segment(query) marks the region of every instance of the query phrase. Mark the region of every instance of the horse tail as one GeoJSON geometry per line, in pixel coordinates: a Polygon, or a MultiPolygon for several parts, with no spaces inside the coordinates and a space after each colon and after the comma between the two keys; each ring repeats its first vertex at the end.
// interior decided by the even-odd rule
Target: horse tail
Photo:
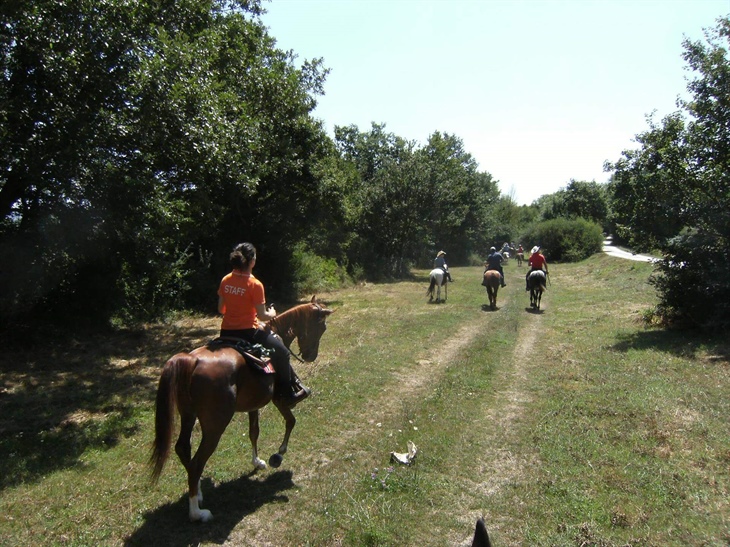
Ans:
{"type": "Polygon", "coordinates": [[[436,281],[435,277],[431,277],[430,282],[429,288],[428,289],[426,295],[427,296],[433,293],[436,282],[436,281]]]}
{"type": "Polygon", "coordinates": [[[170,452],[174,422],[175,409],[180,398],[179,390],[187,391],[193,371],[197,362],[197,358],[185,353],[180,353],[169,359],[164,367],[159,381],[156,399],[155,416],[155,433],[150,460],[152,481],[157,482],[170,452]]]}

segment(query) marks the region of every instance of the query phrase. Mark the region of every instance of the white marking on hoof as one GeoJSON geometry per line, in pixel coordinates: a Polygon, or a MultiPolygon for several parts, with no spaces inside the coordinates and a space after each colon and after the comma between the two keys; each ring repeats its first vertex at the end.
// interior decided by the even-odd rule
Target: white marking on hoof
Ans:
{"type": "Polygon", "coordinates": [[[194,497],[189,497],[189,518],[191,522],[201,521],[202,522],[207,522],[213,519],[212,513],[208,510],[199,508],[198,500],[197,496],[192,496],[194,497]]]}
{"type": "Polygon", "coordinates": [[[198,483],[198,488],[197,499],[199,504],[202,503],[203,499],[203,495],[201,485],[200,479],[198,483]]]}
{"type": "Polygon", "coordinates": [[[257,457],[254,457],[252,461],[253,464],[256,469],[263,470],[267,468],[267,464],[264,461],[257,457]]]}

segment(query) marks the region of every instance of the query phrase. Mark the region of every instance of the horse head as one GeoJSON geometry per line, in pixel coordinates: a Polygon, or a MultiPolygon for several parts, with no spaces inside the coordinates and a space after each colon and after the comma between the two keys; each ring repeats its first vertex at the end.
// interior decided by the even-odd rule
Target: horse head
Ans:
{"type": "Polygon", "coordinates": [[[322,336],[326,330],[326,319],[334,310],[323,308],[317,301],[314,295],[311,301],[307,306],[309,313],[305,314],[304,324],[304,328],[300,330],[297,338],[302,358],[308,362],[314,361],[318,355],[319,343],[322,336]]]}
{"type": "Polygon", "coordinates": [[[299,305],[277,316],[269,322],[269,326],[280,336],[288,347],[296,337],[302,358],[309,363],[317,359],[320,339],[326,330],[326,319],[334,310],[323,308],[316,300],[314,295],[310,303],[299,305]]]}

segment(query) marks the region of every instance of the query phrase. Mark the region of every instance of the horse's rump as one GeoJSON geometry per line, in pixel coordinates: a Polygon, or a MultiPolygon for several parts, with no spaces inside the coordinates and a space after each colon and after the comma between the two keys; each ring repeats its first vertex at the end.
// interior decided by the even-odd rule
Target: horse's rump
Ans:
{"type": "Polygon", "coordinates": [[[430,279],[434,279],[435,278],[440,281],[444,278],[445,274],[444,270],[440,268],[436,268],[431,271],[429,275],[430,279]]]}
{"type": "Polygon", "coordinates": [[[533,270],[529,275],[528,279],[531,287],[537,289],[544,291],[546,290],[546,273],[542,270],[533,270]]]}
{"type": "Polygon", "coordinates": [[[491,269],[484,272],[483,277],[482,285],[486,287],[493,286],[491,287],[499,286],[501,282],[501,276],[498,270],[491,269]]]}

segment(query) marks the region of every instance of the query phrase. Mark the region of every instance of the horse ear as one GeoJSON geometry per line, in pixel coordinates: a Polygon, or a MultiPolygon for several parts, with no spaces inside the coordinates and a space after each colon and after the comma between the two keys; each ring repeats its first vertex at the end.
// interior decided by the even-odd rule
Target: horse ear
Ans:
{"type": "Polygon", "coordinates": [[[491,542],[484,522],[482,518],[479,518],[476,523],[474,536],[473,540],[472,547],[491,547],[491,542]]]}

